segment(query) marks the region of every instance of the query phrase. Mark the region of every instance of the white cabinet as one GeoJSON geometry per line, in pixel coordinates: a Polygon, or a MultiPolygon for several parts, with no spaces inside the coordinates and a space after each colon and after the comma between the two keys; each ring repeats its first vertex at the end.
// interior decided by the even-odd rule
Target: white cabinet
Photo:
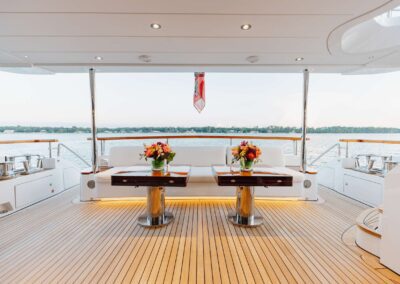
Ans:
{"type": "Polygon", "coordinates": [[[69,167],[71,168],[64,168],[63,171],[63,188],[61,189],[67,189],[71,188],[80,184],[80,171],[79,171],[75,168],[69,167]]]}
{"type": "Polygon", "coordinates": [[[331,189],[335,189],[335,169],[331,167],[325,166],[318,170],[318,174],[317,178],[318,180],[318,184],[331,189]]]}
{"type": "Polygon", "coordinates": [[[345,174],[344,175],[344,194],[355,199],[372,206],[378,206],[382,204],[383,198],[383,185],[379,183],[345,174]]]}
{"type": "Polygon", "coordinates": [[[18,209],[29,205],[49,197],[55,193],[55,189],[53,183],[53,175],[48,175],[50,176],[45,176],[28,182],[15,185],[15,189],[16,207],[18,209]]]}

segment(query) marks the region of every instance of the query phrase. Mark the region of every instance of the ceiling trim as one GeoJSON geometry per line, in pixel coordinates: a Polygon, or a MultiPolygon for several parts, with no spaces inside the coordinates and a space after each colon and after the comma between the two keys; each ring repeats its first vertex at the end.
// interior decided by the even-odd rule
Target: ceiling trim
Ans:
{"type": "Polygon", "coordinates": [[[332,30],[329,34],[326,40],[326,47],[328,52],[332,55],[336,55],[340,54],[342,55],[346,55],[341,46],[342,37],[346,31],[358,24],[364,21],[368,20],[385,12],[400,5],[400,0],[390,0],[372,10],[366,12],[358,16],[343,23],[332,30]]]}

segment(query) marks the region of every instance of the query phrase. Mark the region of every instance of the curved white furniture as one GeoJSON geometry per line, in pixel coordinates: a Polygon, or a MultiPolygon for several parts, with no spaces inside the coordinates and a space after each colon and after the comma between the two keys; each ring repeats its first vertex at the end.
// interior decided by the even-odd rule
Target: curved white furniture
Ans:
{"type": "Polygon", "coordinates": [[[381,232],[382,236],[380,251],[381,263],[400,274],[400,204],[400,166],[398,166],[388,173],[385,179],[384,201],[383,205],[382,224],[381,232]]]}
{"type": "Polygon", "coordinates": [[[400,213],[400,208],[399,204],[400,196],[400,167],[398,166],[387,174],[385,178],[384,197],[383,209],[373,208],[366,210],[357,217],[357,230],[356,241],[359,246],[369,252],[379,257],[381,263],[397,273],[400,273],[400,223],[399,219],[400,213]]]}
{"type": "Polygon", "coordinates": [[[356,244],[360,247],[369,252],[379,257],[380,255],[381,235],[380,231],[381,223],[381,213],[380,209],[376,208],[369,208],[361,213],[357,218],[356,223],[357,221],[356,236],[356,244]]]}
{"type": "MultiPolygon", "coordinates": [[[[186,165],[191,166],[190,178],[187,188],[168,188],[168,194],[169,198],[178,197],[235,197],[235,187],[218,187],[212,172],[211,165],[229,165],[231,160],[230,147],[221,146],[209,147],[187,147],[177,146],[172,149],[177,153],[171,165],[186,165]]],[[[111,147],[108,158],[110,169],[96,174],[95,176],[88,174],[81,175],[81,200],[96,200],[104,198],[118,198],[141,197],[146,196],[146,188],[138,188],[111,186],[111,175],[116,172],[123,170],[129,170],[129,166],[135,166],[142,165],[145,167],[149,167],[150,162],[140,159],[140,155],[143,151],[143,147],[137,146],[111,147]]],[[[317,187],[315,174],[304,174],[290,167],[285,167],[285,158],[280,148],[270,147],[262,147],[263,155],[261,156],[262,161],[258,166],[265,168],[267,167],[271,172],[288,174],[293,176],[293,186],[276,188],[272,187],[268,188],[256,188],[256,196],[262,197],[291,198],[313,200],[317,200],[318,196],[317,191],[317,187]],[[310,180],[311,182],[304,188],[304,179],[310,180]]]]}

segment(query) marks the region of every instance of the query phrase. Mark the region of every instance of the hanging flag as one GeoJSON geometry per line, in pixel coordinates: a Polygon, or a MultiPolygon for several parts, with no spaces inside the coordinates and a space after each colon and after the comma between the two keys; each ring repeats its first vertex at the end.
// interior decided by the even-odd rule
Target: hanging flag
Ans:
{"type": "Polygon", "coordinates": [[[203,72],[197,72],[193,75],[195,75],[195,88],[194,93],[193,104],[196,109],[199,113],[204,109],[205,105],[205,73],[203,72]]]}

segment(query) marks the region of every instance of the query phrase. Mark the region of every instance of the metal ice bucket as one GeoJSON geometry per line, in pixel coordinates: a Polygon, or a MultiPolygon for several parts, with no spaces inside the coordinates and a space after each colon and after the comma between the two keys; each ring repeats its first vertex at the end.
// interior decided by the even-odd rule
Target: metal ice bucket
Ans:
{"type": "Polygon", "coordinates": [[[387,173],[393,169],[398,165],[398,162],[390,161],[386,161],[384,164],[384,171],[387,173]]]}
{"type": "Polygon", "coordinates": [[[0,177],[2,178],[6,178],[14,176],[14,162],[9,161],[5,161],[0,163],[0,177]]]}

